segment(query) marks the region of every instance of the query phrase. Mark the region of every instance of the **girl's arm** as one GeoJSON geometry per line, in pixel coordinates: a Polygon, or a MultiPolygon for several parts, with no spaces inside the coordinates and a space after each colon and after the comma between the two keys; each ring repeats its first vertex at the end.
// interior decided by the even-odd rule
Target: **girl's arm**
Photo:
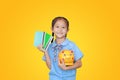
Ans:
{"type": "Polygon", "coordinates": [[[75,65],[69,66],[65,66],[64,62],[63,60],[61,64],[60,61],[58,65],[60,66],[58,67],[60,67],[64,70],[68,70],[80,68],[82,65],[81,59],[77,60],[74,64],[75,65]]]}
{"type": "Polygon", "coordinates": [[[39,45],[37,48],[44,53],[44,55],[46,59],[45,62],[46,60],[46,64],[49,69],[51,69],[51,64],[49,55],[47,51],[42,48],[42,45],[39,45]]]}
{"type": "Polygon", "coordinates": [[[51,65],[50,58],[47,52],[45,50],[44,55],[46,59],[46,64],[49,69],[51,69],[51,65]]]}

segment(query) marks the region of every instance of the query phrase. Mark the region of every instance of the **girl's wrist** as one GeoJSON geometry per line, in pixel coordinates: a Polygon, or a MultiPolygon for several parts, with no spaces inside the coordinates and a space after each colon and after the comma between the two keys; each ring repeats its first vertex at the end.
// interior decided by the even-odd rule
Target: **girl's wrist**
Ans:
{"type": "Polygon", "coordinates": [[[48,52],[42,48],[41,51],[44,53],[48,52]]]}
{"type": "Polygon", "coordinates": [[[66,65],[65,70],[69,70],[69,67],[67,66],[66,65]]]}
{"type": "Polygon", "coordinates": [[[44,52],[45,55],[48,54],[46,50],[44,52]]]}

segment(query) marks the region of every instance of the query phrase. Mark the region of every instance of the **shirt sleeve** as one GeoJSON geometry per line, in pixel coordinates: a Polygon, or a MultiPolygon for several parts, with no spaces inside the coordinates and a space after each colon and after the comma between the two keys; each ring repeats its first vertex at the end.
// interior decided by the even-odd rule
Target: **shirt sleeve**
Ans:
{"type": "Polygon", "coordinates": [[[43,61],[46,61],[46,59],[44,55],[42,58],[43,61]]]}
{"type": "Polygon", "coordinates": [[[82,58],[83,56],[83,55],[79,48],[74,44],[74,47],[73,45],[74,51],[73,49],[74,53],[74,58],[76,62],[77,60],[82,58]]]}

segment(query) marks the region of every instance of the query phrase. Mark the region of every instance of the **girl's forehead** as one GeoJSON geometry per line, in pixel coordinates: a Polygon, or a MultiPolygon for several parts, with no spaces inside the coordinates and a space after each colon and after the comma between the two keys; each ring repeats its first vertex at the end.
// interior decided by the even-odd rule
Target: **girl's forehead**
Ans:
{"type": "Polygon", "coordinates": [[[61,20],[57,20],[55,24],[59,24],[66,25],[66,23],[62,18],[61,20]]]}

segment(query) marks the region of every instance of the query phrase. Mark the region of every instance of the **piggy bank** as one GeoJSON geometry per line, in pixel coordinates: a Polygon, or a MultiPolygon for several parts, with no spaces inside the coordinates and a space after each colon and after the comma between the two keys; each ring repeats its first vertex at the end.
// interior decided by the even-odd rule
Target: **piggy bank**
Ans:
{"type": "Polygon", "coordinates": [[[62,60],[64,61],[65,65],[69,66],[72,65],[73,65],[74,61],[74,54],[72,50],[62,50],[59,54],[59,56],[58,56],[61,64],[62,60]]]}

